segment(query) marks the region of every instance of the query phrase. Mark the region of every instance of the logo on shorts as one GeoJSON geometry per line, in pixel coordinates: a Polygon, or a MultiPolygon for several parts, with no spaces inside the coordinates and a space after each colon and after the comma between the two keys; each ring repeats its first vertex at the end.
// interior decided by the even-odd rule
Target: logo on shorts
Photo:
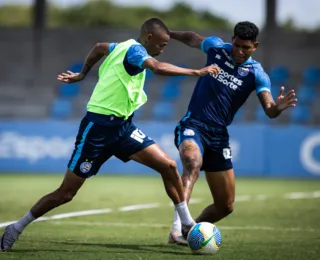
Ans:
{"type": "Polygon", "coordinates": [[[183,133],[184,136],[194,136],[195,134],[195,132],[191,129],[185,129],[183,133]]]}
{"type": "Polygon", "coordinates": [[[232,159],[231,149],[229,148],[224,148],[223,151],[223,155],[226,160],[231,159],[232,159]]]}
{"type": "Polygon", "coordinates": [[[244,67],[239,67],[238,70],[238,74],[243,77],[248,75],[249,73],[249,69],[244,67]]]}
{"type": "Polygon", "coordinates": [[[92,163],[90,162],[86,162],[88,161],[81,163],[80,168],[81,172],[84,173],[88,173],[92,167],[92,163]]]}

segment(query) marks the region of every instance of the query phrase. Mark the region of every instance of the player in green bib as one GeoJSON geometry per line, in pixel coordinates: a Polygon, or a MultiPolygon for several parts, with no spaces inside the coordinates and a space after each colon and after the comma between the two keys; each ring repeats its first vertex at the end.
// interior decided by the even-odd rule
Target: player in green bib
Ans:
{"type": "Polygon", "coordinates": [[[150,138],[132,123],[133,113],[148,100],[143,88],[146,74],[145,69],[149,69],[156,74],[168,76],[188,75],[193,76],[203,76],[210,73],[215,75],[219,73],[219,67],[211,66],[198,70],[182,68],[166,63],[157,61],[154,57],[162,53],[169,40],[169,30],[161,20],[154,18],[145,22],[142,26],[138,40],[131,39],[120,43],[98,43],[91,51],[85,61],[81,73],[74,73],[70,71],[57,76],[59,81],[71,83],[83,80],[94,64],[98,62],[101,58],[106,57],[99,69],[99,79],[92,94],[87,106],[87,113],[81,122],[75,144],[75,149],[68,164],[68,168],[61,186],[56,190],[40,199],[20,220],[7,227],[0,241],[2,250],[9,250],[27,225],[54,208],[71,201],[86,179],[96,174],[103,163],[113,156],[118,158],[125,162],[132,160],[147,166],[160,173],[164,183],[166,192],[173,202],[181,220],[183,229],[188,230],[193,226],[194,222],[190,214],[184,197],[182,181],[178,172],[176,162],[172,159],[150,138]]]}

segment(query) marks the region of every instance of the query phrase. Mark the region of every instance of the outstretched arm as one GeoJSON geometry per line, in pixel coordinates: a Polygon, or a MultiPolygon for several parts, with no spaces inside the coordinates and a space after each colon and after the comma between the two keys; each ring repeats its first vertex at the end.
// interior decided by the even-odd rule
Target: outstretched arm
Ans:
{"type": "Polygon", "coordinates": [[[258,68],[256,71],[256,90],[261,104],[264,110],[266,115],[270,118],[275,118],[280,115],[282,111],[290,107],[295,107],[297,100],[295,96],[295,93],[293,89],[289,91],[286,95],[283,95],[284,91],[284,87],[282,86],[275,102],[271,93],[271,83],[269,77],[263,70],[258,68]]]}
{"type": "Polygon", "coordinates": [[[109,50],[110,44],[108,43],[97,43],[91,50],[87,56],[85,60],[84,64],[80,73],[74,73],[70,71],[67,71],[67,73],[62,73],[58,75],[57,79],[63,82],[68,83],[72,83],[83,80],[93,66],[104,56],[105,56],[109,55],[109,50]]]}
{"type": "Polygon", "coordinates": [[[142,67],[150,70],[155,74],[166,76],[178,76],[182,75],[191,76],[203,76],[207,74],[211,74],[216,75],[220,72],[220,68],[212,65],[198,70],[196,69],[191,69],[179,67],[168,63],[162,62],[160,62],[153,58],[150,58],[145,60],[142,67]]]}
{"type": "Polygon", "coordinates": [[[201,49],[201,44],[205,38],[205,37],[202,36],[194,32],[190,31],[170,31],[170,36],[171,38],[179,41],[193,48],[196,48],[201,49]]]}
{"type": "Polygon", "coordinates": [[[270,91],[263,91],[258,94],[259,99],[264,110],[266,114],[269,118],[274,118],[278,117],[281,113],[281,112],[290,107],[295,107],[296,105],[297,100],[295,96],[295,93],[293,89],[289,91],[286,95],[283,96],[284,91],[284,87],[281,87],[279,94],[275,102],[272,96],[270,91]]]}

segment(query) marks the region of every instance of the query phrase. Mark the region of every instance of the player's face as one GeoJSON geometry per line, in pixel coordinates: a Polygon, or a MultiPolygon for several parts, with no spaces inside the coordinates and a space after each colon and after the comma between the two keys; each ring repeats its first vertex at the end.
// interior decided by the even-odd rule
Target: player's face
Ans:
{"type": "Polygon", "coordinates": [[[232,57],[235,62],[239,64],[241,64],[247,60],[251,55],[253,51],[255,51],[258,46],[258,42],[253,42],[250,40],[244,40],[236,36],[232,38],[232,57]]]}
{"type": "Polygon", "coordinates": [[[160,55],[163,51],[166,45],[167,45],[170,38],[168,34],[161,32],[157,33],[148,35],[148,43],[146,47],[147,50],[149,55],[150,55],[153,57],[160,55]]]}

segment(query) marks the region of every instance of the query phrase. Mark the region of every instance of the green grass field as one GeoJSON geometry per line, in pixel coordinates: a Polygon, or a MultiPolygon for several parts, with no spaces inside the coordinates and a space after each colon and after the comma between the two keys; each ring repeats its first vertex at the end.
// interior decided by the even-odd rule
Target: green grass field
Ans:
{"type": "MultiPolygon", "coordinates": [[[[269,260],[305,260],[320,259],[320,181],[308,180],[237,179],[237,196],[234,213],[217,224],[222,233],[222,247],[216,256],[192,256],[187,248],[166,244],[173,216],[173,209],[163,187],[160,177],[108,176],[104,175],[92,178],[86,183],[72,202],[50,212],[47,216],[86,210],[107,209],[103,214],[90,215],[49,220],[32,224],[25,231],[11,252],[0,253],[0,259],[100,259],[153,259],[188,259],[269,260]],[[131,205],[141,205],[139,206],[123,208],[131,205]]],[[[60,183],[62,176],[26,175],[0,175],[0,223],[18,219],[28,210],[39,197],[55,189],[60,183]]],[[[194,202],[190,207],[192,215],[196,216],[207,204],[211,203],[211,197],[203,176],[197,183],[193,194],[194,202]]],[[[1,234],[4,228],[0,228],[1,234]]]]}

